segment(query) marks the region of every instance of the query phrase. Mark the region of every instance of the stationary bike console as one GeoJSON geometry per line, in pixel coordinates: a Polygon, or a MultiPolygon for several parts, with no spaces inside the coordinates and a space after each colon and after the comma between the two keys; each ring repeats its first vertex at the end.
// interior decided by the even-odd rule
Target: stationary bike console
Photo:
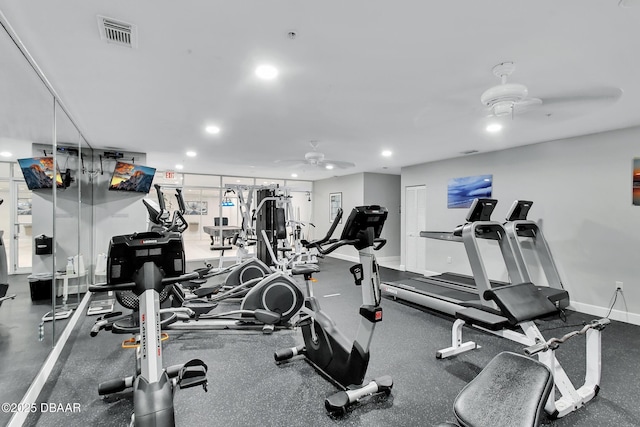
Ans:
{"type": "MultiPolygon", "coordinates": [[[[138,296],[144,290],[136,290],[133,284],[135,275],[145,262],[154,262],[163,272],[165,278],[181,276],[184,272],[185,264],[183,243],[180,233],[143,232],[126,235],[115,236],[111,239],[107,264],[107,283],[111,286],[121,284],[132,283],[128,290],[133,290],[138,296]]],[[[121,287],[116,290],[127,290],[121,287]]]]}

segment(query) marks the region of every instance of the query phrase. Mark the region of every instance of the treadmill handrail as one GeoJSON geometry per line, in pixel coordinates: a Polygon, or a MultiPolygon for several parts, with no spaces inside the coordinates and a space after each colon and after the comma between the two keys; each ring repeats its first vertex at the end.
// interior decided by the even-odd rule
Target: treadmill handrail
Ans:
{"type": "Polygon", "coordinates": [[[453,241],[457,242],[461,242],[463,241],[461,236],[458,236],[451,232],[427,231],[421,231],[419,235],[421,237],[439,240],[453,241]]]}

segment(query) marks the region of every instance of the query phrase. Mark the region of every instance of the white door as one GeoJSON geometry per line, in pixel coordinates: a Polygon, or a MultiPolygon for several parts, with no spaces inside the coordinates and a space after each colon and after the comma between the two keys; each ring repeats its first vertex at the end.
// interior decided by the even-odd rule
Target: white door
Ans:
{"type": "Polygon", "coordinates": [[[26,273],[31,272],[32,264],[33,238],[31,231],[32,221],[31,208],[32,192],[27,187],[23,180],[12,180],[13,204],[13,211],[11,214],[12,222],[11,233],[5,237],[5,243],[9,243],[10,260],[9,267],[9,273],[26,273]]]}
{"type": "Polygon", "coordinates": [[[405,237],[405,267],[407,271],[423,274],[426,274],[426,239],[420,237],[419,233],[425,229],[426,225],[426,186],[409,186],[405,188],[405,237]]]}

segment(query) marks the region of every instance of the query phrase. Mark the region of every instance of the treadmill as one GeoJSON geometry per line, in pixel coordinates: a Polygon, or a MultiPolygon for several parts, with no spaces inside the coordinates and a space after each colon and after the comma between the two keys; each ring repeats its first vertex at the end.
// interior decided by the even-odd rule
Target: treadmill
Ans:
{"type": "MultiPolygon", "coordinates": [[[[482,296],[485,291],[512,283],[531,282],[528,271],[521,261],[525,258],[518,256],[513,247],[512,239],[508,238],[504,226],[500,223],[490,219],[497,203],[495,199],[480,198],[474,200],[466,218],[466,223],[458,227],[452,232],[438,232],[424,231],[420,233],[421,237],[457,242],[462,242],[465,246],[473,274],[473,277],[450,273],[427,277],[419,277],[392,282],[384,282],[381,287],[382,294],[393,299],[398,299],[451,315],[463,307],[472,307],[491,312],[500,313],[494,302],[485,300],[482,296]],[[479,239],[495,240],[498,244],[511,282],[489,281],[478,244],[479,239]]],[[[545,287],[538,287],[558,306],[568,306],[568,294],[562,289],[545,287]]]]}
{"type": "Polygon", "coordinates": [[[537,258],[548,285],[548,287],[541,286],[540,289],[546,296],[560,308],[566,308],[569,304],[569,297],[567,293],[565,298],[560,291],[564,289],[559,273],[547,242],[541,230],[535,222],[526,218],[533,203],[532,201],[520,200],[515,200],[508,212],[504,226],[508,237],[511,241],[517,261],[522,265],[527,281],[532,282],[529,267],[530,263],[526,262],[524,245],[526,241],[530,242],[529,246],[537,258]]]}

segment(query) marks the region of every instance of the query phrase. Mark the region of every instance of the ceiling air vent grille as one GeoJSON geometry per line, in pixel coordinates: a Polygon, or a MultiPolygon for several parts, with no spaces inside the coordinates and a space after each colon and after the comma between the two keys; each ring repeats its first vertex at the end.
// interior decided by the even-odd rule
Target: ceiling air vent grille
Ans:
{"type": "Polygon", "coordinates": [[[473,150],[468,150],[460,152],[460,154],[467,155],[474,154],[479,152],[480,151],[476,150],[471,149],[473,150]]]}
{"type": "Polygon", "coordinates": [[[133,47],[133,48],[137,47],[137,29],[135,25],[102,16],[97,16],[101,39],[105,40],[109,43],[117,44],[122,46],[133,47]]]}

